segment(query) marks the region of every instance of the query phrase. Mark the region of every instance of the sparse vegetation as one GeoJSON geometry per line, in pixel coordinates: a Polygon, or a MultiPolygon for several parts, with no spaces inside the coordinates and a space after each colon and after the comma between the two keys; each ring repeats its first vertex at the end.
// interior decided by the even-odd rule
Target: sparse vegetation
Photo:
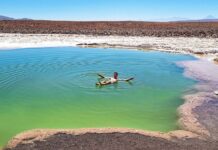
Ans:
{"type": "Polygon", "coordinates": [[[128,21],[124,22],[80,22],[58,21],[42,21],[22,20],[12,21],[0,21],[0,33],[17,33],[48,34],[81,34],[104,35],[112,35],[135,36],[145,36],[168,37],[205,37],[218,38],[218,22],[172,22],[168,23],[136,22],[132,22],[128,21]]]}

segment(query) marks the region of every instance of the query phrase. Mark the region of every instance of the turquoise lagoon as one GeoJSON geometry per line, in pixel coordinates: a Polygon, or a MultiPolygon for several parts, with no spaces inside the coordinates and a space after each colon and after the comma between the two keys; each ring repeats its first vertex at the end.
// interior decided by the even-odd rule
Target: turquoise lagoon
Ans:
{"type": "Polygon", "coordinates": [[[177,123],[178,118],[177,109],[183,102],[182,97],[186,92],[190,91],[196,82],[183,76],[184,69],[177,66],[175,62],[195,59],[192,56],[179,54],[175,54],[153,51],[144,52],[135,50],[105,49],[61,47],[59,48],[36,48],[20,49],[0,51],[0,145],[4,145],[10,138],[21,132],[32,129],[39,128],[103,128],[110,127],[131,128],[147,130],[167,132],[178,128],[177,123]],[[96,87],[97,77],[96,73],[101,73],[107,76],[112,75],[114,71],[119,72],[119,77],[122,78],[134,77],[136,79],[132,83],[121,82],[117,84],[103,87],[96,87]]]}

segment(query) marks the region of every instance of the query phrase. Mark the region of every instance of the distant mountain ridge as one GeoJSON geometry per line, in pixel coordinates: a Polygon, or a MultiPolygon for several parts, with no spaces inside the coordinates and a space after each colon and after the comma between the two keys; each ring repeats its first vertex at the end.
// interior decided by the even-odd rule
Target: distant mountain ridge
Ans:
{"type": "Polygon", "coordinates": [[[202,19],[183,19],[185,18],[172,21],[168,21],[171,22],[218,22],[218,18],[215,17],[211,15],[208,15],[208,16],[202,19]]]}
{"type": "MultiPolygon", "coordinates": [[[[211,15],[208,15],[208,16],[202,19],[191,19],[178,17],[166,18],[159,19],[153,20],[145,20],[145,22],[218,22],[218,18],[215,17],[211,15]]],[[[6,16],[0,15],[0,21],[7,20],[32,20],[34,19],[24,18],[19,18],[19,19],[6,16]]],[[[110,22],[109,20],[108,22],[110,22]]]]}
{"type": "Polygon", "coordinates": [[[215,17],[211,15],[209,15],[203,19],[218,19],[218,18],[215,17]]]}
{"type": "Polygon", "coordinates": [[[0,20],[14,20],[14,18],[9,17],[0,15],[0,20]]]}
{"type": "Polygon", "coordinates": [[[7,20],[31,20],[33,19],[26,18],[22,18],[18,19],[14,18],[1,15],[0,16],[0,21],[7,20]]]}
{"type": "Polygon", "coordinates": [[[198,20],[185,20],[173,21],[169,21],[172,22],[218,22],[218,19],[200,19],[198,20]]]}

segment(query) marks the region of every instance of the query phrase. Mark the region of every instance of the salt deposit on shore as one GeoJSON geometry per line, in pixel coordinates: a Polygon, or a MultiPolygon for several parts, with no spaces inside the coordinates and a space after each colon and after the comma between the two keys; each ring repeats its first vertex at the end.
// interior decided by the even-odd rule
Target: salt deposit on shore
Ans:
{"type": "Polygon", "coordinates": [[[184,67],[185,69],[185,75],[194,79],[198,80],[198,83],[195,88],[197,92],[189,95],[187,95],[184,97],[186,101],[184,105],[183,105],[179,108],[180,118],[180,123],[183,129],[202,135],[205,135],[216,140],[218,140],[218,108],[217,110],[218,102],[218,97],[215,93],[215,92],[218,88],[218,65],[212,63],[207,60],[203,59],[198,59],[200,60],[193,61],[189,61],[179,62],[178,65],[184,67]]]}
{"type": "Polygon", "coordinates": [[[5,34],[1,33],[0,36],[0,49],[26,48],[33,47],[49,47],[74,46],[78,45],[83,46],[87,46],[110,47],[119,47],[134,48],[148,50],[154,49],[155,50],[160,50],[173,52],[190,53],[198,54],[207,56],[210,60],[218,57],[218,38],[203,38],[171,37],[139,37],[127,36],[129,37],[121,36],[94,36],[88,35],[54,34],[5,34]]]}

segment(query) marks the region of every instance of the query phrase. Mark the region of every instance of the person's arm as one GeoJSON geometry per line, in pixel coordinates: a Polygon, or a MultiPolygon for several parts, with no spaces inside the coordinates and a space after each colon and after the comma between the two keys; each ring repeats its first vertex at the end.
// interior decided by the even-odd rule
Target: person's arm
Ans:
{"type": "Polygon", "coordinates": [[[104,78],[106,77],[100,74],[96,74],[103,79],[104,78]]]}
{"type": "Polygon", "coordinates": [[[134,79],[133,76],[132,78],[126,79],[118,79],[118,81],[124,81],[128,82],[134,79]]]}

